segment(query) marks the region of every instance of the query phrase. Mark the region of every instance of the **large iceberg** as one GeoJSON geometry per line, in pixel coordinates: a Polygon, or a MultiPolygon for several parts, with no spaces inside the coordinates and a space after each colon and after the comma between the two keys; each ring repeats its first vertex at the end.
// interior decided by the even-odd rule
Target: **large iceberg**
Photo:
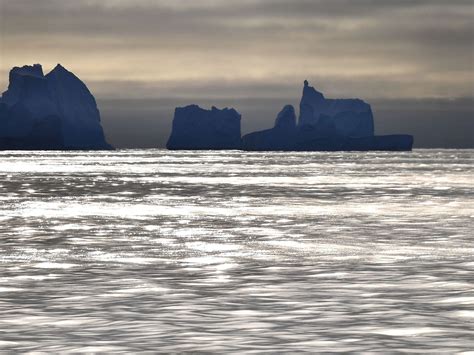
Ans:
{"type": "Polygon", "coordinates": [[[15,67],[10,72],[8,89],[0,99],[0,149],[113,149],[106,141],[100,121],[100,114],[95,99],[83,82],[73,74],[59,64],[48,74],[44,75],[41,65],[36,64],[32,66],[15,67]]]}
{"type": "Polygon", "coordinates": [[[272,129],[255,132],[246,135],[242,138],[244,150],[255,151],[275,150],[292,151],[333,151],[348,150],[361,151],[376,150],[399,151],[412,150],[413,136],[409,135],[374,136],[374,124],[372,112],[370,105],[359,99],[326,99],[323,94],[312,88],[306,80],[304,81],[303,95],[300,104],[300,113],[298,124],[295,123],[294,107],[287,105],[278,115],[275,125],[272,129]],[[287,122],[282,129],[281,122],[287,122]]]}
{"type": "Polygon", "coordinates": [[[167,148],[173,150],[208,150],[231,149],[241,149],[241,130],[240,126],[241,116],[236,110],[227,108],[221,110],[214,107],[210,110],[203,109],[196,105],[188,105],[190,106],[176,108],[173,121],[171,134],[167,143],[167,148]]]}

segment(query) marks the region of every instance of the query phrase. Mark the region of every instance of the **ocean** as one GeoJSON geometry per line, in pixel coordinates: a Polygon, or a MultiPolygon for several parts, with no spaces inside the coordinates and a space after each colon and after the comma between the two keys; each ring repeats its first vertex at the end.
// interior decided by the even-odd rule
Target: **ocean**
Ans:
{"type": "Polygon", "coordinates": [[[474,350],[474,150],[415,150],[411,152],[252,153],[236,151],[171,151],[151,149],[96,152],[0,152],[0,352],[217,352],[221,353],[330,352],[401,352],[450,353],[474,350]]]}

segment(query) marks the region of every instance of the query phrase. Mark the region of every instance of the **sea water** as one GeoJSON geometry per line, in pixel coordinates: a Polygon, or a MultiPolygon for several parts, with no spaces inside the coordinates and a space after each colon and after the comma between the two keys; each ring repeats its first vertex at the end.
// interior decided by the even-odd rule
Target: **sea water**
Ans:
{"type": "Polygon", "coordinates": [[[162,150],[119,150],[103,152],[0,152],[0,352],[135,352],[139,351],[180,352],[307,352],[354,351],[462,352],[474,349],[474,150],[416,150],[412,152],[250,153],[237,151],[173,152],[162,150]]]}

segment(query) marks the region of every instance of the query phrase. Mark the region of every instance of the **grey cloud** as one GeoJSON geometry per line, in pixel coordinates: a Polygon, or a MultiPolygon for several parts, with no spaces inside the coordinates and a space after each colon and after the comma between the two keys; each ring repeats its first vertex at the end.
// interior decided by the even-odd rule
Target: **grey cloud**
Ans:
{"type": "Polygon", "coordinates": [[[250,41],[256,42],[279,39],[294,40],[285,44],[288,48],[307,37],[312,38],[314,42],[330,44],[330,40],[341,40],[349,48],[352,41],[363,42],[374,41],[381,43],[388,41],[401,41],[426,46],[446,45],[459,47],[471,43],[474,26],[472,22],[472,5],[465,1],[398,1],[342,0],[323,1],[307,0],[203,1],[204,6],[188,6],[199,2],[178,2],[181,6],[164,6],[170,2],[156,1],[70,1],[48,0],[36,1],[26,0],[2,1],[2,19],[6,39],[24,36],[34,37],[44,35],[48,37],[75,36],[90,37],[94,39],[120,37],[123,41],[114,41],[115,45],[129,45],[131,39],[138,45],[155,47],[178,45],[233,46],[244,45],[250,41]]]}
{"type": "Polygon", "coordinates": [[[474,27],[472,20],[472,3],[465,1],[427,1],[315,0],[193,1],[178,1],[179,6],[169,7],[167,1],[72,1],[46,0],[38,1],[24,0],[2,1],[2,15],[4,39],[10,46],[20,39],[40,40],[41,44],[53,43],[57,37],[65,48],[72,47],[82,38],[89,40],[91,46],[110,46],[118,48],[130,46],[164,49],[180,46],[214,48],[269,47],[269,43],[279,43],[284,51],[293,51],[297,54],[312,53],[323,48],[331,52],[338,48],[347,52],[333,54],[350,54],[351,49],[373,46],[393,48],[402,52],[417,46],[428,49],[445,47],[456,54],[467,53],[472,42],[474,27]],[[189,6],[197,3],[203,6],[189,6]]]}
{"type": "MultiPolygon", "coordinates": [[[[472,71],[474,24],[471,18],[474,10],[472,1],[416,0],[186,0],[79,0],[75,1],[53,0],[0,0],[2,29],[1,40],[6,59],[33,57],[32,53],[50,54],[51,62],[65,58],[80,66],[86,62],[111,61],[110,69],[106,68],[100,78],[95,68],[95,77],[88,79],[105,81],[101,88],[123,76],[133,80],[134,74],[155,62],[166,70],[173,58],[199,70],[201,65],[215,61],[217,65],[212,77],[193,78],[197,85],[207,86],[209,92],[231,92],[230,88],[220,91],[226,73],[247,81],[248,87],[258,85],[258,80],[271,83],[272,76],[277,83],[300,79],[304,75],[341,84],[345,88],[353,88],[357,94],[373,96],[372,92],[385,92],[388,96],[405,95],[430,96],[466,96],[473,92],[474,84],[472,71]],[[274,68],[256,78],[245,74],[245,65],[274,68]],[[113,67],[119,61],[130,66],[113,67]]],[[[166,83],[150,83],[151,87],[161,85],[164,89],[166,83]]],[[[6,64],[0,63],[0,70],[7,71],[6,64]]],[[[156,80],[150,74],[150,81],[156,80]]]]}
{"type": "Polygon", "coordinates": [[[232,0],[221,1],[181,2],[181,7],[164,6],[170,2],[141,0],[133,1],[88,1],[84,0],[74,1],[46,0],[37,1],[27,0],[16,0],[3,3],[2,11],[6,24],[6,31],[11,34],[25,32],[35,28],[52,31],[60,30],[64,32],[83,34],[92,32],[107,33],[140,34],[153,37],[154,32],[146,32],[151,29],[169,34],[177,34],[191,32],[196,35],[209,32],[213,34],[217,26],[220,30],[227,28],[244,31],[248,29],[245,24],[248,20],[255,19],[259,25],[251,27],[251,31],[258,29],[283,29],[312,30],[316,29],[337,30],[337,26],[331,26],[331,21],[358,19],[372,20],[377,18],[384,22],[389,22],[395,18],[399,21],[407,18],[417,17],[416,26],[423,26],[423,22],[430,21],[433,15],[440,15],[434,20],[441,25],[445,16],[452,23],[452,16],[459,22],[471,23],[472,4],[461,0],[455,1],[394,1],[342,0],[323,1],[311,0],[271,0],[238,1],[232,0]],[[205,6],[185,6],[202,2],[205,6]],[[107,3],[123,4],[121,6],[106,6],[107,3]]]}

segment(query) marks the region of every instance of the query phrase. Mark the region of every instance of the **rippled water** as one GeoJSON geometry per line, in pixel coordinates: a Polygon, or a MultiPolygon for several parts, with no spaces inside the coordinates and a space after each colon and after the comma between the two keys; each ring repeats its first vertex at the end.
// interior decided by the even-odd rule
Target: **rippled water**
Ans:
{"type": "Polygon", "coordinates": [[[60,352],[70,351],[103,352],[154,350],[165,352],[196,351],[240,352],[309,351],[403,351],[454,352],[474,349],[474,235],[473,150],[418,150],[411,153],[307,153],[171,152],[160,150],[124,150],[112,152],[0,152],[0,350],[60,352]]]}

